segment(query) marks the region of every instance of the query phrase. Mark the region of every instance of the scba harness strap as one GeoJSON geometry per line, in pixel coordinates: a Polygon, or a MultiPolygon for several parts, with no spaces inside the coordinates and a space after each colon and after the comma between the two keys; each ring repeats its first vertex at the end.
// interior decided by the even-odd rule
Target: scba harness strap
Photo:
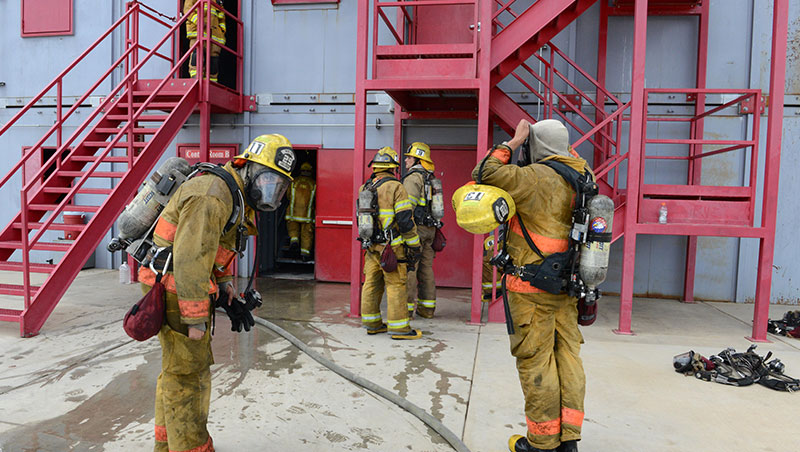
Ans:
{"type": "Polygon", "coordinates": [[[374,173],[367,182],[364,188],[372,192],[372,203],[367,212],[363,209],[359,209],[359,213],[369,213],[373,218],[373,224],[381,226],[375,228],[371,242],[374,244],[383,244],[391,241],[396,234],[391,229],[391,225],[385,230],[380,219],[378,203],[378,188],[385,183],[391,181],[400,182],[397,178],[390,176],[376,179],[374,173]]]}
{"type": "Polygon", "coordinates": [[[423,198],[425,202],[425,205],[415,205],[413,214],[415,221],[419,224],[431,227],[439,227],[440,223],[433,217],[432,210],[432,186],[431,182],[434,176],[431,172],[419,169],[413,169],[403,177],[403,182],[409,177],[414,174],[420,174],[423,178],[423,182],[424,186],[423,191],[423,198]]]}

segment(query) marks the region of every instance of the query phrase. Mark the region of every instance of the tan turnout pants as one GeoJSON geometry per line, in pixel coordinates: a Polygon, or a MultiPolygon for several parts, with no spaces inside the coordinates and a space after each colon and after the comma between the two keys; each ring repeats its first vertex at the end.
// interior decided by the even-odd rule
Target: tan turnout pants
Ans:
{"type": "Polygon", "coordinates": [[[417,231],[420,238],[421,246],[421,257],[420,261],[416,263],[415,271],[409,272],[406,288],[407,290],[407,307],[409,311],[413,311],[416,305],[417,311],[428,317],[433,316],[436,305],[436,287],[433,269],[433,261],[436,253],[432,250],[432,245],[435,235],[435,228],[421,225],[417,225],[417,231]]]}
{"type": "Polygon", "coordinates": [[[516,358],[519,377],[525,399],[525,411],[528,428],[527,439],[534,447],[542,449],[555,449],[562,441],[579,440],[584,414],[585,376],[579,353],[583,338],[577,324],[577,300],[566,295],[555,295],[547,293],[534,293],[528,294],[510,292],[509,300],[515,332],[510,338],[511,353],[516,358]]]}
{"type": "MultiPolygon", "coordinates": [[[[364,257],[364,268],[365,280],[362,287],[361,300],[361,310],[362,322],[367,328],[372,329],[380,327],[383,322],[381,315],[380,306],[385,288],[387,295],[387,325],[389,333],[401,333],[411,331],[410,322],[406,305],[406,291],[407,271],[405,263],[399,263],[396,272],[384,272],[380,266],[380,252],[367,250],[364,257]]],[[[401,245],[394,248],[399,260],[405,259],[405,255],[401,245]]]]}

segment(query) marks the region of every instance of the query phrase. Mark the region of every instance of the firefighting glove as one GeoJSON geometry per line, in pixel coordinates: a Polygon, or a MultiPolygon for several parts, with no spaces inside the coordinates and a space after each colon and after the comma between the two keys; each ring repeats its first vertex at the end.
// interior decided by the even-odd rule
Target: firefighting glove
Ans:
{"type": "Polygon", "coordinates": [[[231,331],[237,332],[241,332],[244,327],[245,332],[249,332],[251,328],[255,323],[252,314],[245,308],[243,303],[237,298],[234,298],[230,304],[227,303],[220,305],[225,311],[231,322],[231,331]]]}
{"type": "Polygon", "coordinates": [[[421,258],[421,246],[408,246],[407,249],[407,259],[410,265],[416,264],[421,258]]]}

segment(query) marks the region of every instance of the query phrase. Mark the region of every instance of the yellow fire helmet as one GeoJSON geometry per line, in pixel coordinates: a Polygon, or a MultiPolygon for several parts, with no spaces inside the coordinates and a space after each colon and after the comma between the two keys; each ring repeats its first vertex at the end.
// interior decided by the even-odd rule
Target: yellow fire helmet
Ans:
{"type": "Polygon", "coordinates": [[[375,170],[383,170],[388,169],[390,170],[399,167],[398,155],[394,149],[389,146],[382,147],[371,161],[368,166],[372,167],[375,170]]]}
{"type": "Polygon", "coordinates": [[[466,231],[475,234],[486,234],[491,232],[514,216],[516,212],[515,203],[507,192],[494,186],[479,184],[469,183],[456,190],[453,195],[452,202],[456,215],[457,224],[466,231]]]}
{"type": "Polygon", "coordinates": [[[434,171],[435,167],[433,161],[431,157],[431,152],[430,148],[426,143],[420,142],[413,142],[409,147],[404,155],[405,156],[409,156],[420,159],[420,163],[426,170],[430,171],[434,171]]]}
{"type": "Polygon", "coordinates": [[[245,162],[243,160],[255,162],[265,166],[292,180],[291,174],[296,164],[296,157],[291,144],[287,138],[279,134],[260,135],[245,149],[243,153],[234,157],[234,164],[237,166],[243,166],[245,162]]]}

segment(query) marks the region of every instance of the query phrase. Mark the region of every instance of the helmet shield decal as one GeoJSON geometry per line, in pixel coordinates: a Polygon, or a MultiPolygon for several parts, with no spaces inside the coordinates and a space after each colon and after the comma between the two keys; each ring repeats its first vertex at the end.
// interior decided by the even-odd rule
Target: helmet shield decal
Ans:
{"type": "Polygon", "coordinates": [[[276,150],[274,163],[277,167],[289,173],[293,171],[296,161],[295,155],[292,148],[286,147],[282,147],[276,150]]]}

